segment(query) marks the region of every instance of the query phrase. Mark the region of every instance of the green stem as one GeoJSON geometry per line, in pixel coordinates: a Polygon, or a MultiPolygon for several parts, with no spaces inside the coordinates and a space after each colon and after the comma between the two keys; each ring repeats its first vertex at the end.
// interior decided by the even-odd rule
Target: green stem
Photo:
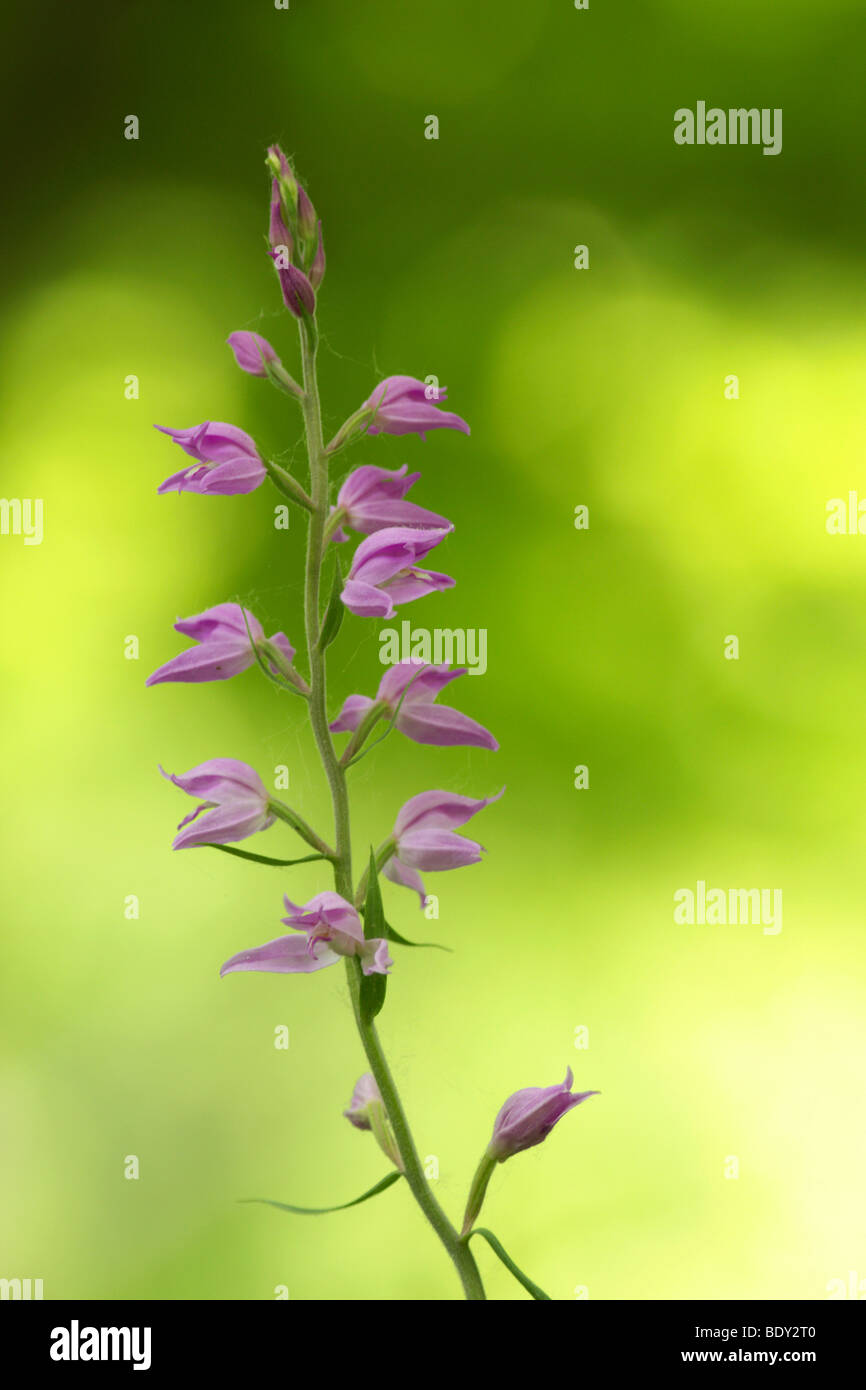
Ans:
{"type": "MultiPolygon", "coordinates": [[[[310,715],[315,740],[330,788],[335,826],[334,878],[336,891],[350,903],[353,896],[349,806],[345,772],[336,754],[327,719],[325,653],[319,648],[321,575],[328,513],[328,456],[324,447],[316,367],[317,337],[315,323],[305,319],[300,326],[303,367],[303,410],[310,467],[312,511],[310,516],[305,579],[305,626],[309,665],[310,715]]],[[[486,1299],[475,1258],[441,1208],[424,1173],[403,1107],[374,1024],[363,1022],[360,1009],[361,966],[355,957],[347,957],[345,964],[354,1013],[364,1051],[380,1091],[401,1158],[405,1176],[414,1197],[454,1263],[468,1301],[486,1299]]]]}
{"type": "Polygon", "coordinates": [[[479,1164],[471,1184],[466,1207],[461,1235],[461,1239],[465,1239],[470,1233],[481,1210],[489,1182],[498,1161],[486,1151],[479,1164]]]}
{"type": "Polygon", "coordinates": [[[324,858],[333,860],[335,851],[324,842],[302,817],[290,807],[275,798],[268,801],[268,810],[288,825],[324,858]]]}
{"type": "Polygon", "coordinates": [[[419,1206],[452,1260],[462,1283],[466,1299],[480,1301],[486,1297],[475,1259],[467,1244],[463,1242],[438,1202],[426,1178],[403,1107],[374,1023],[363,1021],[360,1008],[361,969],[356,957],[346,958],[347,976],[356,1022],[367,1059],[380,1091],[402,1161],[405,1178],[419,1206]]]}

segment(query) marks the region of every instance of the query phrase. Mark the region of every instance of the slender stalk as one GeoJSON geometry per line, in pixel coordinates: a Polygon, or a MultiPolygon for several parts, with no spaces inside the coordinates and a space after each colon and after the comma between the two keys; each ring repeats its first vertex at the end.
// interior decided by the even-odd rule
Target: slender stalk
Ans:
{"type": "Polygon", "coordinates": [[[367,1058],[383,1099],[403,1164],[404,1174],[415,1199],[447,1251],[460,1277],[467,1300],[482,1300],[486,1297],[474,1256],[467,1245],[463,1242],[439,1204],[428,1182],[392,1075],[374,1023],[362,1021],[360,1009],[361,970],[356,958],[346,958],[347,975],[357,1026],[367,1058]]]}
{"type": "MultiPolygon", "coordinates": [[[[312,508],[310,515],[305,576],[305,629],[309,663],[310,717],[316,744],[330,788],[335,826],[335,852],[332,859],[336,891],[350,903],[353,899],[349,804],[345,771],[336,754],[327,721],[325,653],[319,648],[321,574],[325,547],[328,512],[328,455],[324,447],[316,367],[317,331],[314,323],[306,319],[300,324],[304,393],[302,402],[309,459],[312,508]]],[[[475,1259],[440,1206],[426,1178],[398,1092],[374,1024],[363,1020],[360,1007],[361,970],[357,959],[349,957],[345,961],[350,994],[359,1034],[370,1068],[380,1090],[403,1165],[404,1174],[415,1199],[453,1261],[468,1300],[485,1300],[485,1294],[475,1259]]]]}

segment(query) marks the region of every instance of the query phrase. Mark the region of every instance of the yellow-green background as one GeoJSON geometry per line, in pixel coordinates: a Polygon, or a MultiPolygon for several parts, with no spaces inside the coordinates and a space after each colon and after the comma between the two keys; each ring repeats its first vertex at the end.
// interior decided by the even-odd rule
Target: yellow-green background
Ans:
{"type": "MultiPolygon", "coordinates": [[[[330,266],[320,298],[325,422],[334,429],[384,373],[437,374],[473,434],[369,440],[344,461],[423,469],[415,497],[456,522],[442,558],[458,587],[403,610],[415,625],[488,629],[489,672],[454,687],[452,700],[496,731],[502,751],[425,750],[394,736],[351,777],[359,858],[408,796],[431,786],[506,797],[474,824],[489,853],[482,866],[428,880],[442,915],[428,924],[407,892],[385,887],[393,923],[410,936],[434,933],[456,953],[399,951],[381,1027],[423,1154],[439,1157],[439,1197],[455,1219],[498,1106],[513,1088],[557,1082],[571,1063],[579,1089],[601,1089],[547,1143],[497,1171],[485,1220],[552,1297],[633,1298],[825,1298],[828,1280],[865,1275],[863,1169],[866,538],[827,535],[825,501],[862,487],[866,386],[862,59],[866,20],[858,0],[592,3],[581,13],[568,0],[303,3],[282,12],[262,3],[45,7],[7,19],[2,321],[2,495],[46,499],[45,544],[0,538],[4,906],[0,1075],[0,1276],[43,1277],[46,1297],[270,1298],[280,1283],[297,1299],[453,1298],[454,1273],[402,1188],[341,1216],[306,1220],[236,1203],[256,1195],[314,1205],[351,1198],[383,1174],[385,1159],[340,1116],[362,1064],[340,968],[309,978],[217,977],[226,956],[276,935],[283,889],[302,899],[326,885],[314,865],[288,875],[205,851],[172,855],[170,836],[188,804],[158,776],[218,755],[291,768],[293,802],[319,825],[329,809],[300,704],[250,673],[222,685],[143,687],[147,673],[183,647],[172,621],[241,594],[266,624],[300,642],[302,524],[275,533],[268,490],[243,498],[156,497],[179,454],[151,425],[226,419],[251,432],[266,453],[301,465],[294,406],[236,369],[223,339],[240,327],[264,331],[294,368],[294,335],[265,256],[265,144],[278,138],[293,156],[323,219],[330,266]],[[784,153],[674,145],[673,111],[697,103],[784,108],[784,153]],[[671,895],[702,878],[719,887],[782,887],[785,929],[675,927],[671,895]],[[573,270],[575,244],[590,245],[591,269],[573,270]],[[575,764],[590,765],[590,790],[573,790],[575,764]],[[741,400],[723,399],[726,374],[740,375],[741,400]],[[590,531],[572,527],[576,504],[590,506],[590,531]],[[440,117],[439,142],[422,138],[426,115],[440,117]],[[140,921],[124,920],[126,895],[140,896],[140,921]],[[129,113],[142,122],[138,143],[122,138],[129,113]],[[123,1179],[127,1154],[140,1158],[140,1181],[123,1179]],[[730,633],[740,637],[740,661],[722,659],[730,633]],[[273,1048],[277,1025],[290,1027],[290,1051],[273,1048]],[[140,376],[140,400],[123,399],[129,373],[140,376]]],[[[376,624],[349,619],[332,654],[331,703],[378,680],[376,624]]],[[[524,1297],[487,1250],[479,1251],[491,1297],[524,1297]]],[[[278,826],[251,848],[289,855],[291,835],[278,826]]]]}

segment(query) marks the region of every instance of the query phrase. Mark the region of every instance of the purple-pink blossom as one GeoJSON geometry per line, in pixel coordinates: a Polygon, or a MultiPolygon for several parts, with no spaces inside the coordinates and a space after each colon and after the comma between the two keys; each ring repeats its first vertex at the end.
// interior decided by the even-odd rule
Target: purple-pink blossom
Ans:
{"type": "Polygon", "coordinates": [[[494,1123],[493,1134],[487,1151],[491,1158],[501,1162],[521,1151],[541,1143],[565,1114],[589,1097],[600,1093],[596,1091],[572,1093],[573,1072],[568,1068],[564,1083],[544,1088],[531,1087],[520,1090],[511,1095],[502,1106],[494,1123]]]}
{"type": "Polygon", "coordinates": [[[175,630],[198,644],[166,662],[147,678],[146,684],[150,686],[165,682],[189,682],[196,683],[227,679],[247,669],[257,662],[257,651],[268,660],[267,645],[277,649],[289,664],[294,660],[295,651],[282,631],[266,640],[262,625],[249,610],[236,603],[222,603],[174,624],[175,630]]]}
{"type": "Polygon", "coordinates": [[[456,828],[463,825],[481,810],[501,798],[505,788],[489,798],[476,799],[440,790],[432,790],[416,795],[404,804],[397,816],[392,834],[393,852],[384,864],[383,874],[392,881],[418,893],[423,908],[427,893],[417,870],[438,871],[452,869],[480,861],[483,846],[456,833],[456,828]]]}
{"type": "Polygon", "coordinates": [[[339,524],[332,537],[341,543],[349,538],[343,527],[368,535],[389,527],[431,528],[449,531],[453,529],[452,523],[442,516],[405,500],[405,495],[421,476],[418,472],[407,475],[408,465],[404,464],[399,470],[391,471],[371,465],[364,465],[356,469],[346,478],[339,491],[336,505],[331,512],[331,525],[339,524]]]}
{"type": "Polygon", "coordinates": [[[157,429],[169,435],[196,462],[167,477],[157,490],[161,494],[175,490],[210,495],[234,495],[252,492],[265,480],[266,469],[250,436],[235,426],[225,423],[207,421],[197,426],[178,430],[156,425],[157,429]]]}
{"type": "Polygon", "coordinates": [[[375,410],[372,421],[364,427],[369,434],[387,433],[393,435],[418,433],[423,440],[427,430],[445,427],[458,430],[468,435],[471,427],[458,415],[438,409],[438,402],[447,399],[447,389],[428,386],[421,380],[405,375],[395,375],[382,380],[361,407],[375,410]]]}
{"type": "Polygon", "coordinates": [[[336,963],[341,957],[358,956],[364,975],[387,974],[393,963],[389,955],[387,941],[382,938],[365,939],[359,916],[355,908],[336,892],[326,891],[316,895],[306,905],[297,905],[286,896],[284,900],[288,915],[282,921],[293,929],[293,934],[280,937],[251,950],[241,952],[229,959],[221,968],[220,975],[242,971],[255,971],[275,973],[310,973],[336,963]]]}
{"type": "Polygon", "coordinates": [[[298,268],[286,260],[282,252],[273,250],[268,253],[276,266],[284,303],[293,315],[300,319],[307,315],[315,315],[315,292],[307,276],[298,268]]]}
{"type": "Polygon", "coordinates": [[[451,669],[447,664],[434,665],[408,660],[390,667],[382,677],[375,699],[360,695],[352,695],[347,698],[338,717],[329,727],[333,733],[356,731],[364,718],[376,707],[406,736],[419,743],[438,746],[474,746],[497,750],[499,745],[493,735],[475,720],[450,707],[434,703],[442,690],[453,680],[467,673],[466,668],[451,669]]]}
{"type": "Polygon", "coordinates": [[[180,822],[172,847],[176,850],[210,843],[225,844],[240,840],[270,827],[276,818],[270,809],[268,792],[255,770],[246,763],[232,759],[211,759],[182,774],[172,775],[160,768],[162,775],[183,791],[199,800],[199,804],[180,822]]]}
{"type": "Polygon", "coordinates": [[[453,587],[455,581],[448,575],[419,569],[416,563],[445,538],[448,532],[442,529],[416,529],[405,527],[387,527],[367,537],[357,548],[341,596],[344,605],[358,616],[390,618],[395,613],[395,604],[409,602],[433,592],[453,587]]]}
{"type": "Polygon", "coordinates": [[[251,331],[235,331],[226,340],[232,350],[238,366],[247,373],[259,377],[266,377],[268,373],[266,363],[281,365],[279,357],[269,342],[259,334],[251,331]]]}

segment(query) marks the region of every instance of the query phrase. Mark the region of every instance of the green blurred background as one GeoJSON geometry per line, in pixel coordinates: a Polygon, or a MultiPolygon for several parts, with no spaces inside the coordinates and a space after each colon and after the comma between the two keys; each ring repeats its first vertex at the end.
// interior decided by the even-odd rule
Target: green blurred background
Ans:
{"type": "MultiPolygon", "coordinates": [[[[309,978],[217,975],[228,955],[278,934],[282,891],[303,899],[326,885],[314,865],[287,875],[206,851],[172,855],[169,842],[187,802],[158,776],[218,755],[291,768],[291,801],[322,826],[329,807],[300,704],[251,673],[220,685],[143,687],[147,673],[183,647],[172,622],[237,595],[299,645],[303,526],[273,530],[273,492],[240,498],[156,497],[179,455],[151,426],[231,420],[273,457],[301,466],[299,420],[291,402],[237,370],[223,339],[240,327],[263,331],[294,370],[295,336],[264,253],[267,143],[283,142],[324,219],[329,271],[320,297],[325,425],[335,428],[385,373],[436,374],[473,434],[370,440],[343,460],[424,470],[414,498],[455,520],[442,562],[459,587],[402,611],[416,626],[488,629],[488,673],[458,683],[452,700],[498,734],[502,751],[426,750],[394,736],[352,775],[356,854],[386,833],[402,800],[428,786],[507,796],[474,824],[489,853],[481,867],[428,878],[441,918],[427,923],[409,893],[386,885],[386,909],[399,930],[448,943],[456,954],[399,951],[381,1027],[423,1155],[439,1161],[438,1196],[454,1218],[500,1102],[516,1087],[555,1083],[572,1064],[578,1088],[601,1090],[542,1146],[498,1169],[484,1219],[553,1298],[826,1298],[829,1280],[864,1277],[864,833],[862,715],[866,693],[866,538],[826,534],[825,501],[862,486],[866,387],[862,62],[866,17],[858,0],[600,3],[581,13],[567,0],[292,5],[200,3],[49,6],[6,14],[4,296],[0,336],[3,496],[45,498],[44,544],[1,538],[5,905],[0,1072],[0,1276],[43,1277],[46,1297],[269,1299],[280,1284],[296,1299],[457,1298],[457,1279],[405,1190],[320,1221],[236,1204],[255,1195],[310,1205],[350,1199],[382,1175],[385,1159],[340,1116],[363,1065],[340,968],[309,978]],[[784,108],[784,153],[674,145],[673,111],[697,103],[784,108]],[[783,888],[785,928],[674,926],[672,893],[703,878],[715,886],[783,888]],[[590,270],[573,269],[575,244],[590,246],[590,270]],[[726,635],[739,635],[740,661],[723,660],[726,635]],[[589,765],[590,789],[573,789],[575,765],[589,765]],[[724,400],[727,374],[739,374],[741,399],[724,400]],[[123,139],[126,115],[140,117],[140,140],[123,139]],[[590,531],[572,526],[579,503],[590,506],[590,531]],[[439,141],[423,138],[428,114],[440,118],[439,141]],[[128,894],[140,897],[140,920],[123,916],[128,894]]],[[[349,620],[332,655],[331,705],[379,680],[377,624],[349,620]]],[[[486,1247],[478,1253],[491,1298],[524,1297],[486,1247]]],[[[251,848],[288,856],[292,838],[278,826],[251,848]]]]}

